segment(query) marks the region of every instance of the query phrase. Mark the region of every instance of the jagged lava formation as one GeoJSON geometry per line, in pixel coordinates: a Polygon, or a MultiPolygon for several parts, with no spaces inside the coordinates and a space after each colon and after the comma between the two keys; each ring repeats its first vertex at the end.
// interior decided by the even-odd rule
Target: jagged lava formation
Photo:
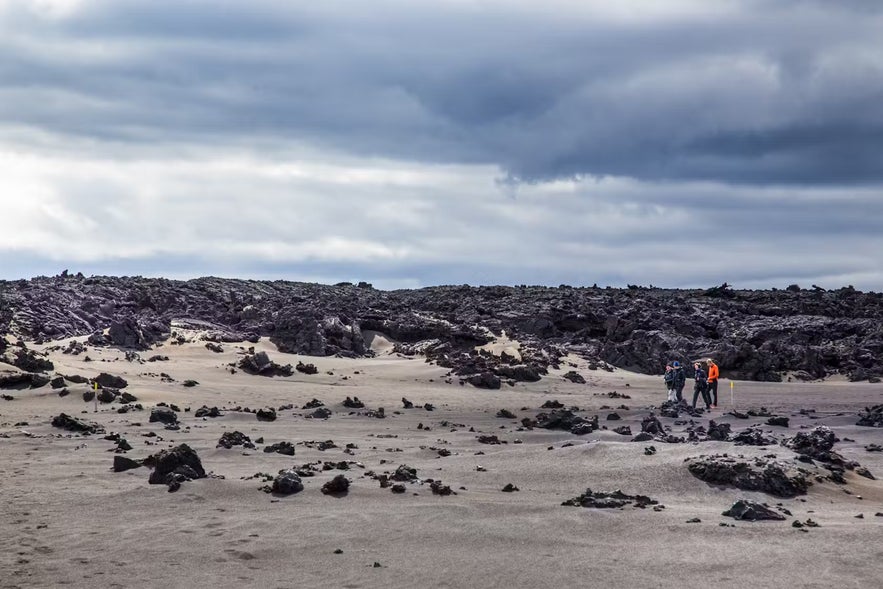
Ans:
{"type": "Polygon", "coordinates": [[[498,386],[499,380],[537,380],[566,353],[575,353],[601,368],[613,366],[651,374],[659,373],[667,360],[714,356],[726,377],[778,382],[786,371],[808,380],[841,373],[853,380],[878,380],[883,371],[883,294],[859,292],[851,287],[836,289],[735,290],[726,285],[704,290],[671,290],[630,286],[626,289],[522,286],[442,286],[410,290],[382,291],[366,283],[333,285],[210,278],[181,281],[135,277],[87,277],[65,273],[58,276],[0,282],[0,333],[38,342],[88,334],[90,344],[146,349],[171,336],[173,320],[206,330],[214,341],[253,341],[268,336],[281,351],[316,356],[370,356],[363,332],[378,331],[396,342],[397,352],[424,357],[472,379],[477,386],[498,386]],[[521,358],[476,351],[476,347],[503,335],[521,342],[521,358]]]}

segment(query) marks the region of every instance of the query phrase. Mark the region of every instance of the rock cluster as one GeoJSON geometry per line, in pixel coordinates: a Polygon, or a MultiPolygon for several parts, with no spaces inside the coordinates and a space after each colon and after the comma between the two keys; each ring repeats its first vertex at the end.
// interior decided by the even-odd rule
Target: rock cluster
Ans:
{"type": "Polygon", "coordinates": [[[856,424],[860,426],[883,428],[883,403],[866,409],[859,415],[859,420],[856,424]]]}
{"type": "Polygon", "coordinates": [[[766,520],[771,520],[780,521],[786,519],[784,515],[772,509],[767,505],[744,499],[739,499],[728,510],[723,512],[722,515],[739,520],[753,521],[766,520]]]}
{"type": "Polygon", "coordinates": [[[88,434],[95,434],[104,432],[103,426],[62,413],[52,419],[51,426],[73,432],[88,434]]]}
{"type": "Polygon", "coordinates": [[[614,508],[621,508],[627,505],[633,505],[638,508],[645,508],[651,505],[658,505],[658,501],[643,495],[628,495],[619,490],[611,492],[597,492],[587,487],[585,492],[578,496],[563,502],[562,506],[570,506],[605,509],[614,508]]]}
{"type": "Polygon", "coordinates": [[[238,362],[238,367],[249,374],[268,376],[290,376],[294,373],[290,364],[282,366],[272,361],[266,352],[261,351],[253,354],[247,354],[238,362]]]}
{"type": "Polygon", "coordinates": [[[744,490],[764,492],[779,497],[788,498],[806,494],[810,483],[807,478],[807,472],[771,459],[757,458],[752,460],[742,459],[721,455],[713,455],[687,459],[688,470],[695,477],[710,484],[730,486],[744,490]]]}
{"type": "Polygon", "coordinates": [[[168,484],[170,493],[178,490],[183,482],[207,477],[206,473],[196,452],[186,444],[182,444],[168,450],[162,450],[156,454],[150,456],[143,461],[143,465],[154,468],[149,478],[149,484],[168,484]]]}

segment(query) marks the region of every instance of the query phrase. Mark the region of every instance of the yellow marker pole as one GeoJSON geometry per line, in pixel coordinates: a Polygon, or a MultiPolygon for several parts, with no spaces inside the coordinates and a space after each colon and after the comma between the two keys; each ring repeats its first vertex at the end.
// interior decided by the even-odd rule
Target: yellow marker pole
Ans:
{"type": "Polygon", "coordinates": [[[730,380],[731,400],[731,407],[733,411],[735,411],[734,398],[734,391],[735,385],[734,381],[730,380]]]}
{"type": "Polygon", "coordinates": [[[93,412],[97,413],[98,403],[98,383],[94,381],[93,385],[93,389],[95,393],[94,398],[94,410],[93,412]]]}

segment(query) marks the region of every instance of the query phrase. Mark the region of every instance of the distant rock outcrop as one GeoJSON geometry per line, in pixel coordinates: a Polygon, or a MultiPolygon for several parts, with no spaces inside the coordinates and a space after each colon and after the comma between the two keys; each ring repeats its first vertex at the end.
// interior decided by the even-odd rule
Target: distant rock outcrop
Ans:
{"type": "MultiPolygon", "coordinates": [[[[363,334],[366,330],[382,332],[395,342],[395,351],[405,355],[421,355],[475,386],[495,388],[498,382],[537,380],[569,353],[585,358],[589,369],[608,369],[610,365],[656,375],[669,360],[714,357],[724,377],[776,381],[788,372],[806,380],[840,373],[854,380],[878,380],[883,374],[883,293],[862,293],[850,287],[835,289],[738,290],[727,284],[705,289],[681,290],[634,287],[625,289],[560,287],[448,286],[409,290],[385,291],[346,283],[331,285],[210,278],[182,281],[133,277],[87,277],[69,274],[0,283],[0,334],[40,341],[88,335],[90,345],[108,345],[143,350],[170,336],[172,321],[187,321],[209,328],[207,338],[216,341],[257,341],[259,336],[269,337],[280,351],[317,356],[370,356],[363,334]],[[520,343],[518,358],[477,348],[504,334],[520,343]]],[[[259,361],[250,369],[265,375],[265,365],[259,361]]],[[[15,347],[4,342],[5,356],[15,347]]]]}

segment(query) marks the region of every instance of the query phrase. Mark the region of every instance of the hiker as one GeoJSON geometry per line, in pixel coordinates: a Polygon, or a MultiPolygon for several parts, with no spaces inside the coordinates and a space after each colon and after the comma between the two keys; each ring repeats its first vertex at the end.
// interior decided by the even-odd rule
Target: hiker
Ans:
{"type": "Polygon", "coordinates": [[[708,389],[708,394],[712,401],[711,406],[712,409],[717,408],[718,402],[718,390],[719,368],[711,358],[707,359],[708,373],[707,379],[708,389]]]}
{"type": "Polygon", "coordinates": [[[664,380],[668,393],[668,401],[672,401],[676,400],[675,387],[674,381],[675,375],[672,367],[669,363],[665,368],[664,380]]]}
{"type": "Polygon", "coordinates": [[[692,407],[694,410],[700,393],[705,404],[706,410],[710,410],[710,401],[707,389],[707,376],[702,367],[701,363],[697,361],[694,364],[694,389],[693,396],[692,407]]]}
{"type": "Polygon", "coordinates": [[[686,375],[683,367],[677,360],[672,363],[674,375],[674,387],[676,395],[676,399],[679,404],[683,402],[683,398],[682,394],[686,381],[686,375]]]}

